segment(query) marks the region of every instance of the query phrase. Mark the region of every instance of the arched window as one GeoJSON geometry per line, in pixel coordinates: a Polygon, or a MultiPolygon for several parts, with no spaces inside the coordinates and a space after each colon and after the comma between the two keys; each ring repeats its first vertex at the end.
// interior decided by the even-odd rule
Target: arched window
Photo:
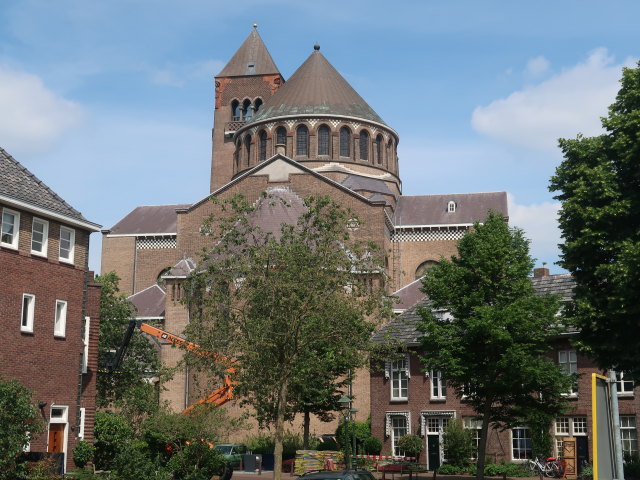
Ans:
{"type": "Polygon", "coordinates": [[[245,138],[245,152],[246,156],[245,161],[246,166],[250,166],[251,150],[251,137],[252,136],[248,135],[245,138]]]}
{"type": "Polygon", "coordinates": [[[383,161],[383,139],[381,135],[377,135],[375,142],[376,156],[376,163],[380,165],[382,165],[383,161]]]}
{"type": "Polygon", "coordinates": [[[418,279],[425,275],[427,271],[428,270],[433,267],[439,264],[438,263],[438,262],[431,260],[427,260],[418,266],[415,273],[415,279],[418,279]]]}
{"type": "Polygon", "coordinates": [[[266,131],[262,130],[259,135],[259,161],[263,161],[266,160],[267,156],[267,135],[266,131]]]}
{"type": "Polygon", "coordinates": [[[308,156],[308,128],[304,125],[300,125],[296,130],[296,156],[308,156]]]}
{"type": "Polygon", "coordinates": [[[454,201],[450,201],[448,202],[447,211],[449,213],[454,213],[456,210],[456,202],[454,201]]]}
{"type": "Polygon", "coordinates": [[[393,169],[393,142],[391,138],[387,144],[386,165],[387,170],[388,169],[393,169]]]}
{"type": "Polygon", "coordinates": [[[342,127],[340,130],[340,157],[350,157],[350,147],[351,133],[348,127],[342,127]]]}
{"type": "Polygon", "coordinates": [[[321,125],[318,130],[318,155],[325,155],[325,156],[329,155],[329,145],[330,131],[328,125],[321,125]]]}
{"type": "Polygon", "coordinates": [[[276,131],[276,144],[279,145],[286,145],[286,131],[285,127],[278,127],[276,131]]]}
{"type": "Polygon", "coordinates": [[[257,113],[261,107],[263,103],[261,99],[259,98],[255,100],[254,105],[254,113],[257,113]]]}
{"type": "Polygon", "coordinates": [[[367,161],[369,160],[369,133],[364,130],[360,132],[359,142],[360,152],[360,159],[367,161]]]}
{"type": "Polygon", "coordinates": [[[243,121],[250,121],[253,115],[253,107],[251,104],[250,100],[246,99],[243,103],[242,111],[243,121]]]}
{"type": "Polygon", "coordinates": [[[240,121],[242,113],[241,114],[240,104],[238,100],[233,100],[231,104],[232,120],[233,121],[240,121]]]}

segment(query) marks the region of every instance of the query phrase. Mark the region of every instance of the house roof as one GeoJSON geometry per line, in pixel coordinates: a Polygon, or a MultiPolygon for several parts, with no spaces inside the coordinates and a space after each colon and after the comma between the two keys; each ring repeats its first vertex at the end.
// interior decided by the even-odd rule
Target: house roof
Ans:
{"type": "Polygon", "coordinates": [[[267,100],[256,115],[251,123],[258,122],[277,117],[325,114],[358,118],[384,124],[381,118],[347,82],[319,51],[317,44],[314,51],[292,76],[272,97],[267,100]]]}
{"type": "Polygon", "coordinates": [[[84,227],[94,231],[98,230],[100,226],[87,220],[81,213],[70,205],[2,148],[0,148],[0,197],[11,203],[15,203],[27,209],[33,209],[54,216],[62,217],[73,223],[81,223],[84,227]]]}
{"type": "Polygon", "coordinates": [[[400,289],[393,293],[393,295],[396,299],[393,307],[394,311],[404,311],[410,308],[426,296],[419,290],[422,286],[422,277],[406,285],[400,289]]]}
{"type": "Polygon", "coordinates": [[[405,226],[461,224],[470,224],[485,219],[490,209],[508,217],[507,196],[505,192],[446,194],[410,196],[400,196],[392,220],[395,226],[405,226]],[[455,212],[448,212],[448,205],[451,200],[456,204],[455,212]]]}
{"type": "MultiPolygon", "coordinates": [[[[402,342],[409,346],[415,346],[419,345],[419,337],[423,334],[417,330],[416,325],[422,318],[419,313],[420,309],[424,308],[429,306],[430,301],[423,293],[418,291],[421,296],[412,306],[392,320],[374,334],[373,341],[378,343],[382,343],[389,337],[402,342]]],[[[553,294],[554,295],[560,295],[563,302],[572,299],[575,282],[570,274],[557,274],[540,277],[532,277],[531,280],[535,293],[539,295],[553,294]]],[[[398,297],[402,289],[394,293],[398,297]]],[[[416,280],[413,284],[420,281],[416,280]]]]}
{"type": "Polygon", "coordinates": [[[112,235],[174,234],[175,235],[177,231],[177,218],[176,209],[185,208],[190,204],[176,204],[174,205],[144,206],[137,207],[128,214],[106,232],[112,235]]]}
{"type": "Polygon", "coordinates": [[[278,74],[279,71],[255,27],[223,69],[217,76],[218,77],[246,76],[272,74],[278,74]]]}
{"type": "Polygon", "coordinates": [[[165,291],[156,284],[155,284],[129,297],[128,300],[132,302],[137,309],[136,318],[163,318],[165,314],[165,299],[166,295],[165,291]]]}
{"type": "Polygon", "coordinates": [[[187,277],[196,267],[195,262],[190,258],[183,258],[166,273],[162,276],[163,278],[180,277],[187,277]]]}
{"type": "Polygon", "coordinates": [[[392,193],[387,184],[382,180],[358,175],[350,174],[341,182],[342,185],[355,191],[364,191],[392,195],[392,193]]]}

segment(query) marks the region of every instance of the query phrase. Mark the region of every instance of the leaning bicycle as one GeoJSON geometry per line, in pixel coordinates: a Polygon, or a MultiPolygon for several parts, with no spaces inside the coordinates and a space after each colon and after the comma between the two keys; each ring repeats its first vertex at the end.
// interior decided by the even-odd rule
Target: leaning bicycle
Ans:
{"type": "Polygon", "coordinates": [[[538,458],[528,460],[528,469],[534,474],[549,477],[561,478],[564,473],[563,463],[555,457],[550,457],[545,460],[538,458]]]}

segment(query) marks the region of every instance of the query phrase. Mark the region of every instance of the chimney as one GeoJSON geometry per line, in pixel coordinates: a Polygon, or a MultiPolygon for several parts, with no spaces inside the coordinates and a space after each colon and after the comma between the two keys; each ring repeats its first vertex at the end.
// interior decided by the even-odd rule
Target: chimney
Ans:
{"type": "Polygon", "coordinates": [[[546,266],[546,262],[543,262],[542,267],[536,268],[534,268],[533,273],[534,278],[540,278],[545,276],[549,276],[550,273],[548,268],[546,266]]]}

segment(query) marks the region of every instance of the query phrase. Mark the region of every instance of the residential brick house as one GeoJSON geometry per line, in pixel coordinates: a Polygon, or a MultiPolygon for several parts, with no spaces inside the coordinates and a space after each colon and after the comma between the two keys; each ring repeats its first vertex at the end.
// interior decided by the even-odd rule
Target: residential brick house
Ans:
{"type": "MultiPolygon", "coordinates": [[[[443,446],[443,432],[451,418],[462,420],[464,427],[472,430],[477,444],[482,424],[466,400],[447,387],[443,372],[425,370],[418,357],[420,350],[420,334],[415,325],[421,318],[416,312],[427,305],[427,300],[419,290],[420,282],[415,282],[398,292],[397,311],[399,315],[375,335],[381,343],[387,334],[404,343],[408,349],[406,357],[386,363],[385,368],[371,371],[372,434],[384,440],[384,453],[402,454],[397,444],[399,438],[408,433],[419,434],[425,441],[420,460],[433,470],[445,460],[443,446]]],[[[589,358],[577,353],[569,341],[577,332],[571,331],[555,339],[550,356],[568,372],[579,374],[576,386],[567,393],[569,409],[565,414],[555,419],[552,431],[555,441],[555,454],[561,455],[563,438],[574,437],[579,467],[592,458],[592,416],[591,373],[602,373],[589,358]]],[[[524,425],[507,431],[489,430],[487,456],[497,461],[501,460],[519,462],[531,457],[531,435],[528,427],[524,425]]],[[[633,382],[625,380],[621,373],[617,385],[624,452],[638,454],[636,421],[640,405],[633,382]]],[[[571,301],[574,282],[570,274],[549,275],[548,268],[537,268],[531,280],[537,294],[558,294],[563,302],[571,301]]]]}
{"type": "MultiPolygon", "coordinates": [[[[208,198],[213,195],[221,200],[239,192],[258,205],[262,223],[275,229],[283,222],[296,221],[286,212],[260,203],[263,191],[285,198],[293,205],[301,205],[302,199],[311,195],[328,195],[357,214],[361,221],[353,236],[357,239],[377,243],[385,254],[385,265],[390,293],[411,282],[440,257],[455,254],[456,242],[477,221],[485,218],[490,209],[507,216],[506,192],[403,196],[397,147],[400,137],[359,95],[315,46],[310,55],[286,82],[255,28],[215,79],[215,99],[210,190],[193,199],[185,199],[185,205],[138,206],[108,230],[103,230],[102,272],[116,271],[122,279],[121,289],[128,294],[136,294],[157,283],[165,288],[164,328],[179,335],[188,321],[188,313],[179,302],[181,283],[197,264],[199,251],[216,240],[199,233],[203,220],[217,208],[208,198]]],[[[197,398],[185,373],[174,378],[163,395],[178,411],[197,398]]],[[[359,418],[366,419],[370,411],[369,374],[357,374],[352,392],[359,418]]],[[[171,364],[179,360],[180,351],[163,347],[162,359],[171,364]]],[[[336,426],[314,423],[311,430],[317,433],[333,432],[336,426]]]]}
{"type": "Polygon", "coordinates": [[[92,440],[96,400],[96,377],[100,286],[93,282],[93,273],[88,270],[89,233],[99,231],[100,226],[87,220],[0,147],[0,277],[3,281],[0,290],[0,324],[3,334],[3,345],[0,351],[0,375],[6,379],[15,378],[33,393],[33,400],[46,423],[45,430],[28,446],[31,452],[62,452],[62,468],[73,466],[71,453],[79,439],[92,440]]]}

